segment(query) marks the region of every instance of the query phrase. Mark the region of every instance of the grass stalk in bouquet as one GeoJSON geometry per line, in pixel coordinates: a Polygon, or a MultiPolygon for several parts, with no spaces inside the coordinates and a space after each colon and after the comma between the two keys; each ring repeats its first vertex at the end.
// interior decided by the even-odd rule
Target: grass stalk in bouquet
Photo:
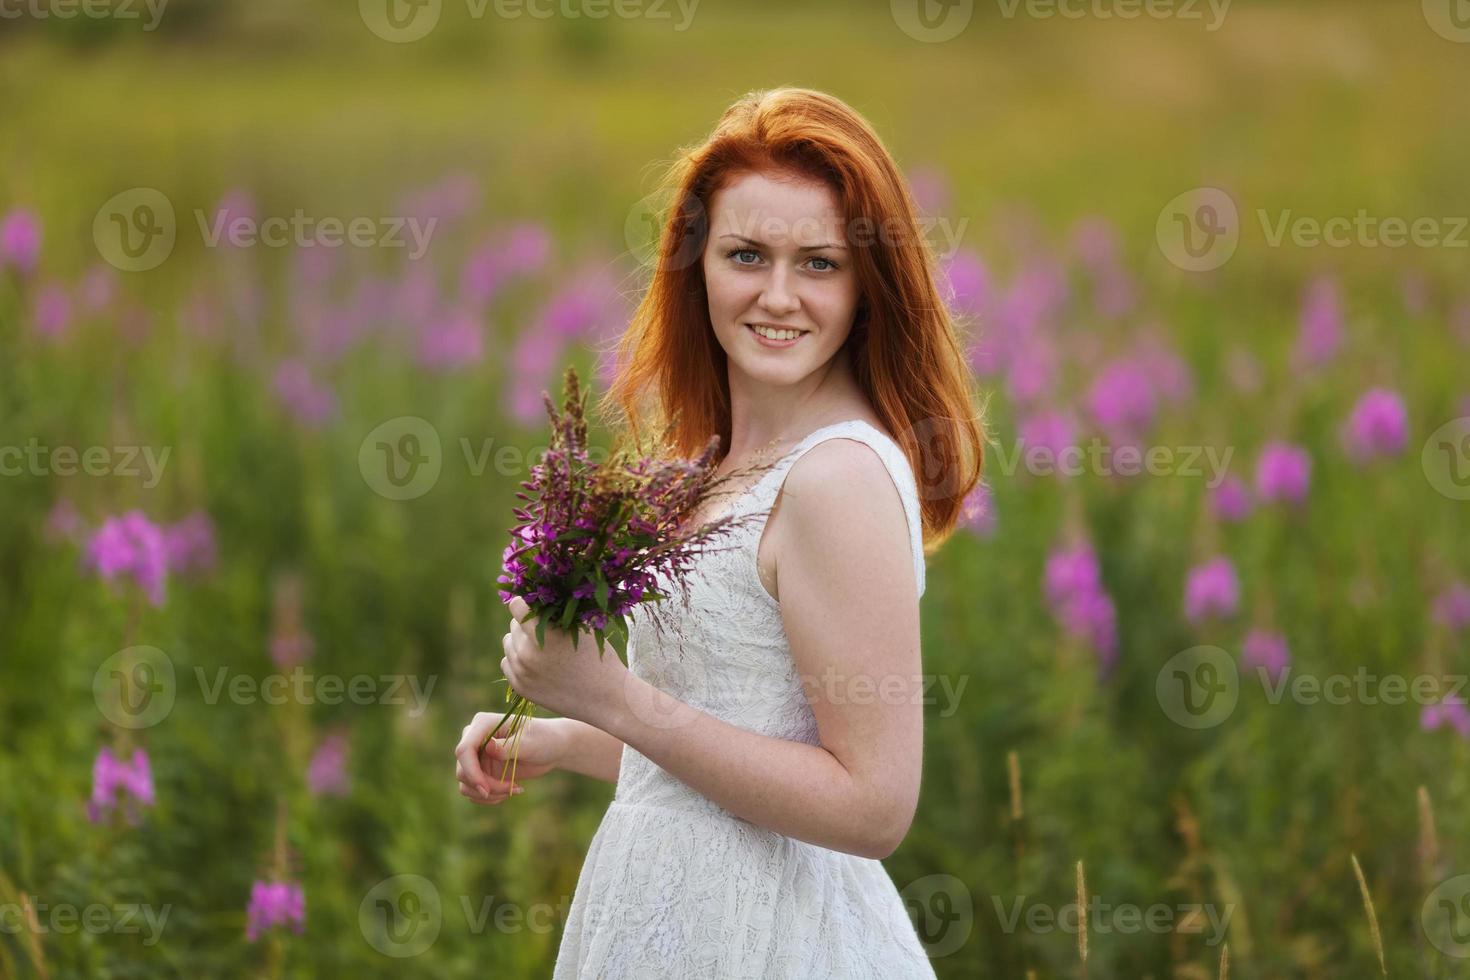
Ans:
{"type": "MultiPolygon", "coordinates": [[[[574,367],[565,373],[563,408],[559,412],[546,392],[542,395],[552,426],[547,450],[516,496],[525,503],[512,511],[517,521],[503,555],[499,594],[504,602],[521,595],[536,620],[535,639],[543,646],[547,625],[572,633],[575,650],[583,633],[593,634],[599,656],[606,655],[609,637],[628,638],[627,617],[637,606],[660,603],[685,582],[700,557],[714,549],[711,544],[753,515],[728,514],[695,527],[690,518],[726,484],[769,468],[770,464],[751,466],[715,479],[719,436],[712,436],[697,458],[681,458],[671,451],[672,420],[647,443],[643,440],[623,441],[599,464],[588,451],[585,397],[574,367]]],[[[509,709],[481,748],[509,724],[507,769],[512,783],[520,736],[536,707],[506,684],[509,709]]],[[[658,621],[657,606],[649,605],[650,614],[658,621]]]]}

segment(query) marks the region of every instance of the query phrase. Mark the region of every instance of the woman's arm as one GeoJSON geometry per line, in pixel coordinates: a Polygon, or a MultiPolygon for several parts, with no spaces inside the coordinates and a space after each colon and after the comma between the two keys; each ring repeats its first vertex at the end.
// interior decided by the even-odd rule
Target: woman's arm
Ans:
{"type": "Polygon", "coordinates": [[[918,609],[910,543],[902,501],[881,459],[866,445],[838,439],[820,444],[794,463],[783,490],[783,531],[777,546],[781,612],[794,657],[819,726],[820,746],[760,735],[721,721],[686,704],[629,674],[624,698],[612,699],[598,725],[728,811],[761,827],[822,846],[880,860],[893,853],[906,834],[917,806],[922,754],[922,713],[918,609]]]}
{"type": "Polygon", "coordinates": [[[563,755],[559,768],[617,785],[624,742],[594,726],[572,718],[550,719],[563,729],[565,739],[563,755]]]}

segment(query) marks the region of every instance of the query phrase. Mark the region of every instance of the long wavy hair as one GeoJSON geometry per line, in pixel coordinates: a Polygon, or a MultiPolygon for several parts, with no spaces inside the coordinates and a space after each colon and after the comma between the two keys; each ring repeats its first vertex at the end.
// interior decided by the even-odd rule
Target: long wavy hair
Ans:
{"type": "Polygon", "coordinates": [[[920,493],[925,554],[932,553],[954,530],[965,497],[981,479],[985,426],[957,329],[937,286],[938,262],[921,231],[909,186],[872,126],[842,100],[815,90],[784,87],[748,93],[729,106],[704,142],[682,151],[664,175],[659,194],[663,199],[652,279],[617,345],[612,380],[599,408],[636,436],[646,427],[668,430],[674,450],[685,456],[695,456],[717,433],[722,453],[729,450],[732,424],[726,357],[710,322],[702,266],[712,197],[739,175],[754,172],[794,174],[827,182],[840,202],[861,295],[847,345],[857,383],[909,459],[920,493]]]}

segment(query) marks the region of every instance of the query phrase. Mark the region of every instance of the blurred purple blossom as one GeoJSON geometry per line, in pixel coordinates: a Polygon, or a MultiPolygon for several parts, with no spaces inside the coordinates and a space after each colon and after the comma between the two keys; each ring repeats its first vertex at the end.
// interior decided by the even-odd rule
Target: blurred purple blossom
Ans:
{"type": "Polygon", "coordinates": [[[111,307],[116,298],[118,289],[118,280],[114,269],[101,263],[94,263],[83,276],[77,285],[77,293],[83,310],[91,314],[102,313],[111,307]]]}
{"type": "Polygon", "coordinates": [[[1234,614],[1239,603],[1240,589],[1234,566],[1227,557],[1219,556],[1194,567],[1188,572],[1185,585],[1185,613],[1188,620],[1194,624],[1213,617],[1226,618],[1234,614]]]}
{"type": "Polygon", "coordinates": [[[1254,629],[1248,633],[1243,642],[1242,659],[1242,666],[1250,670],[1263,669],[1274,684],[1291,661],[1288,642],[1283,634],[1263,629],[1254,629]]]}
{"type": "Polygon", "coordinates": [[[1055,550],[1048,558],[1045,569],[1044,592],[1054,615],[1068,634],[1086,640],[1100,658],[1100,673],[1105,674],[1111,670],[1116,660],[1117,644],[1116,608],[1102,586],[1099,564],[1090,544],[1084,543],[1074,547],[1055,550]]]}
{"type": "Polygon", "coordinates": [[[471,174],[464,172],[449,173],[433,184],[410,192],[400,201],[400,211],[406,217],[414,217],[426,222],[431,219],[442,225],[449,225],[462,219],[478,206],[480,198],[479,184],[471,174]]]}
{"type": "Polygon", "coordinates": [[[934,166],[918,166],[908,171],[907,176],[911,195],[920,210],[930,215],[937,215],[948,207],[951,199],[950,183],[944,171],[934,166]]]}
{"type": "Polygon", "coordinates": [[[946,281],[945,290],[948,301],[952,308],[959,312],[976,316],[981,315],[990,299],[990,277],[986,265],[977,253],[967,249],[959,249],[943,265],[946,281]]]}
{"type": "Polygon", "coordinates": [[[1374,388],[1365,393],[1354,406],[1343,428],[1342,440],[1350,458],[1361,465],[1377,457],[1394,456],[1402,453],[1407,441],[1407,411],[1402,398],[1398,393],[1382,388],[1374,388]]]}
{"type": "Polygon", "coordinates": [[[348,741],[344,732],[334,732],[324,738],[310,759],[306,777],[309,791],[314,795],[346,796],[350,785],[347,773],[348,741]]]}
{"type": "Polygon", "coordinates": [[[1147,432],[1152,425],[1157,407],[1157,393],[1147,365],[1135,357],[1119,357],[1104,364],[1086,393],[1085,402],[1090,415],[1110,439],[1128,441],[1147,432]]]}
{"type": "Polygon", "coordinates": [[[298,934],[304,930],[305,912],[303,887],[297,882],[270,882],[257,880],[253,883],[247,911],[247,940],[254,943],[268,929],[290,925],[298,934]]]}
{"type": "Polygon", "coordinates": [[[1020,342],[1010,357],[1007,372],[1008,392],[1013,402],[1020,404],[1034,404],[1049,395],[1053,387],[1058,366],[1058,354],[1054,345],[1041,335],[1036,335],[1020,342]]]}
{"type": "Polygon", "coordinates": [[[47,540],[53,542],[68,541],[80,544],[85,537],[86,529],[80,515],[69,498],[61,497],[54,502],[45,520],[44,533],[47,540]]]}
{"type": "Polygon", "coordinates": [[[191,572],[204,571],[214,567],[216,560],[216,549],[213,523],[206,512],[195,511],[183,519],[163,529],[164,545],[168,569],[172,572],[191,572]]]}
{"type": "Polygon", "coordinates": [[[301,422],[312,427],[319,427],[335,415],[337,407],[336,399],[331,389],[315,380],[306,364],[299,360],[289,359],[279,364],[274,377],[274,390],[281,403],[301,422]]]}
{"type": "Polygon", "coordinates": [[[1253,506],[1249,490],[1243,480],[1233,476],[1226,476],[1213,491],[1212,504],[1214,513],[1219,520],[1226,522],[1239,522],[1249,516],[1253,506]]]}
{"type": "Polygon", "coordinates": [[[253,197],[249,191],[242,188],[237,188],[226,192],[216,204],[214,211],[209,217],[210,227],[220,229],[220,242],[224,245],[238,248],[247,246],[251,240],[249,230],[257,221],[257,208],[253,197]]]}
{"type": "Polygon", "coordinates": [[[1054,408],[1033,413],[1021,419],[1018,428],[1018,439],[1028,472],[1036,473],[1049,467],[1051,473],[1063,473],[1058,464],[1061,454],[1076,443],[1076,421],[1069,413],[1054,408]]]}
{"type": "Polygon", "coordinates": [[[9,265],[26,274],[33,272],[38,262],[41,239],[41,225],[35,213],[25,208],[17,208],[7,213],[0,221],[0,267],[9,265]]]}
{"type": "Polygon", "coordinates": [[[1343,306],[1336,280],[1327,276],[1321,276],[1308,283],[1302,299],[1294,361],[1298,367],[1312,367],[1324,364],[1334,357],[1342,341],[1344,318],[1343,306]]]}
{"type": "Polygon", "coordinates": [[[92,794],[87,806],[88,820],[96,824],[119,808],[126,813],[129,822],[137,823],[139,806],[153,806],[155,802],[154,787],[148,754],[141,748],[135,748],[131,761],[124,761],[116,757],[110,747],[103,746],[95,757],[93,771],[92,794]]]}
{"type": "Polygon", "coordinates": [[[109,517],[87,542],[85,563],[108,581],[123,575],[132,578],[156,607],[164,603],[167,569],[167,551],[162,530],[154,524],[139,510],[133,510],[119,517],[109,517]]]}
{"type": "Polygon", "coordinates": [[[466,262],[460,278],[460,298],[474,310],[483,310],[494,298],[504,285],[515,278],[534,274],[545,265],[551,255],[552,239],[545,227],[537,223],[525,222],[516,225],[474,251],[466,262]]]}
{"type": "Polygon", "coordinates": [[[34,301],[33,326],[38,334],[48,339],[56,339],[65,333],[72,320],[72,302],[64,287],[56,283],[49,283],[38,290],[34,301]]]}
{"type": "Polygon", "coordinates": [[[1420,720],[1421,730],[1431,731],[1447,725],[1453,728],[1462,738],[1470,739],[1470,710],[1463,699],[1457,695],[1450,694],[1445,696],[1439,703],[1424,705],[1421,710],[1420,720]]]}
{"type": "Polygon", "coordinates": [[[962,501],[959,521],[960,525],[980,537],[989,538],[994,534],[996,523],[993,494],[989,486],[982,482],[976,484],[975,488],[962,501]]]}
{"type": "Polygon", "coordinates": [[[1462,630],[1470,626],[1470,586],[1463,581],[1455,580],[1434,598],[1432,609],[1432,617],[1434,621],[1454,631],[1462,630]]]}
{"type": "Polygon", "coordinates": [[[1305,500],[1309,488],[1312,463],[1310,454],[1305,448],[1282,442],[1270,442],[1262,448],[1256,467],[1256,490],[1262,500],[1269,501],[1282,501],[1298,504],[1305,500]]]}
{"type": "Polygon", "coordinates": [[[476,363],[482,359],[484,343],[482,327],[476,315],[467,311],[454,311],[424,328],[418,340],[418,362],[430,369],[442,371],[476,363]]]}

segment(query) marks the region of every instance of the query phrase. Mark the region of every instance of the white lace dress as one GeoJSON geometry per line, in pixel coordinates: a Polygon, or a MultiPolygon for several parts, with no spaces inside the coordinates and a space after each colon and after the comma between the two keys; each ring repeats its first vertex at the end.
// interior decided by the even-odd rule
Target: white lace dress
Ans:
{"type": "MultiPolygon", "coordinates": [[[[561,942],[552,980],[826,980],[931,978],[935,976],[896,886],[880,862],[789,838],[738,818],[626,746],[615,794],[586,854],[561,942]]],[[[633,673],[674,697],[734,725],[770,736],[818,744],[817,724],[799,683],[777,603],[758,580],[756,558],[762,527],[790,466],[809,448],[832,437],[860,440],[878,452],[899,491],[907,514],[919,593],[925,588],[919,504],[911,468],[897,443],[863,420],[850,420],[815,430],[730,504],[727,512],[760,514],[718,541],[722,550],[702,556],[693,576],[687,610],[677,596],[664,603],[660,615],[677,619],[683,643],[659,642],[647,617],[630,616],[628,658],[633,673]]]]}

